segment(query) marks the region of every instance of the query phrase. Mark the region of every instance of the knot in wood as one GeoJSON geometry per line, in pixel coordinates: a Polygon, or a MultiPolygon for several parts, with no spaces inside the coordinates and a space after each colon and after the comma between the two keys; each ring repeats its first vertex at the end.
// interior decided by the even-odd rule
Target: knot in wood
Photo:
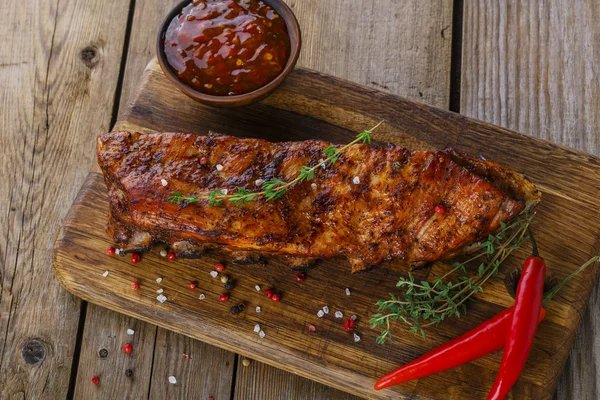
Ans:
{"type": "Polygon", "coordinates": [[[99,58],[98,55],[98,51],[96,47],[91,45],[86,47],[81,51],[80,56],[81,59],[85,65],[91,68],[97,64],[99,58]]]}
{"type": "Polygon", "coordinates": [[[46,350],[44,344],[38,340],[32,339],[25,343],[21,353],[22,357],[26,364],[33,365],[37,364],[44,360],[46,355],[46,350]]]}
{"type": "Polygon", "coordinates": [[[98,351],[99,358],[103,359],[107,358],[108,354],[108,353],[107,349],[103,348],[98,351]]]}

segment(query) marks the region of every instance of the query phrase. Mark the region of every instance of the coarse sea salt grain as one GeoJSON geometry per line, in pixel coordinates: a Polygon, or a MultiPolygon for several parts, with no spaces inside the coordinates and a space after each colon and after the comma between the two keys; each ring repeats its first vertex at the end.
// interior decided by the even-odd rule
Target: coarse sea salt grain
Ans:
{"type": "Polygon", "coordinates": [[[228,193],[228,189],[224,188],[226,189],[222,189],[222,193],[225,195],[229,194],[228,193]]]}
{"type": "Polygon", "coordinates": [[[329,313],[329,309],[328,306],[324,306],[322,309],[325,314],[328,314],[329,313]]]}
{"type": "Polygon", "coordinates": [[[345,291],[346,295],[348,295],[348,297],[351,293],[350,289],[348,288],[346,288],[345,291]]]}
{"type": "Polygon", "coordinates": [[[162,186],[167,186],[168,182],[164,179],[161,179],[161,182],[162,186]]]}
{"type": "Polygon", "coordinates": [[[218,276],[218,272],[215,270],[214,270],[210,272],[210,275],[214,278],[216,278],[218,276]]]}
{"type": "Polygon", "coordinates": [[[169,376],[168,379],[169,383],[172,384],[176,384],[177,382],[176,378],[173,376],[169,376]]]}
{"type": "Polygon", "coordinates": [[[119,255],[121,253],[121,249],[116,249],[115,252],[115,254],[119,255]]]}
{"type": "Polygon", "coordinates": [[[258,285],[255,286],[256,291],[260,291],[261,289],[262,288],[258,285]]]}
{"type": "Polygon", "coordinates": [[[352,320],[356,320],[357,318],[357,316],[356,315],[352,315],[351,318],[352,320]]]}
{"type": "Polygon", "coordinates": [[[256,333],[260,332],[261,328],[260,330],[260,325],[258,324],[256,324],[254,328],[254,332],[256,332],[256,333]]]}
{"type": "Polygon", "coordinates": [[[311,186],[312,189],[315,190],[317,189],[317,185],[316,183],[312,183],[311,186]]]}
{"type": "Polygon", "coordinates": [[[160,293],[158,294],[163,293],[163,289],[161,288],[157,290],[157,293],[160,293]]]}
{"type": "Polygon", "coordinates": [[[261,312],[261,307],[259,306],[256,307],[256,312],[259,313],[261,312]]]}
{"type": "Polygon", "coordinates": [[[323,310],[319,310],[317,314],[318,317],[320,318],[324,316],[324,314],[323,310]]]}
{"type": "Polygon", "coordinates": [[[130,335],[134,335],[135,331],[134,333],[134,330],[130,329],[127,329],[127,334],[130,335]]]}
{"type": "Polygon", "coordinates": [[[102,275],[104,276],[102,277],[107,277],[109,273],[109,271],[105,271],[102,275]]]}
{"type": "Polygon", "coordinates": [[[335,317],[338,318],[343,318],[343,313],[339,311],[336,311],[335,313],[335,317]]]}
{"type": "Polygon", "coordinates": [[[206,298],[205,294],[200,294],[199,299],[203,300],[204,299],[206,298]]]}
{"type": "Polygon", "coordinates": [[[217,163],[216,168],[218,171],[222,171],[223,170],[223,166],[220,164],[218,164],[217,163]]]}
{"type": "Polygon", "coordinates": [[[157,295],[157,300],[162,303],[164,303],[167,299],[167,297],[165,295],[161,294],[158,297],[157,295]]]}
{"type": "Polygon", "coordinates": [[[255,181],[255,185],[257,186],[261,186],[264,182],[264,180],[262,179],[256,179],[255,181]]]}
{"type": "Polygon", "coordinates": [[[353,183],[356,184],[360,184],[360,178],[357,176],[356,175],[353,179],[353,183]]]}
{"type": "Polygon", "coordinates": [[[355,342],[359,342],[360,340],[360,336],[355,333],[354,334],[354,340],[355,342]]]}
{"type": "Polygon", "coordinates": [[[163,278],[162,277],[158,277],[156,280],[157,283],[161,283],[163,278]]]}
{"type": "Polygon", "coordinates": [[[263,338],[266,336],[264,331],[262,330],[260,330],[259,335],[262,339],[263,338]]]}

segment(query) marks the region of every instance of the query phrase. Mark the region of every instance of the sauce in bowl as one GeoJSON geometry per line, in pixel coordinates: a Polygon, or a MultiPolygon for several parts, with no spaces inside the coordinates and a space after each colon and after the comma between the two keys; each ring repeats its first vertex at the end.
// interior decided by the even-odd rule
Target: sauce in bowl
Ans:
{"type": "Polygon", "coordinates": [[[283,70],[290,54],[290,40],[284,20],[269,6],[258,0],[197,0],[183,8],[170,23],[165,33],[164,52],[170,66],[182,82],[196,90],[210,95],[225,96],[232,96],[251,92],[269,83],[283,70]]]}

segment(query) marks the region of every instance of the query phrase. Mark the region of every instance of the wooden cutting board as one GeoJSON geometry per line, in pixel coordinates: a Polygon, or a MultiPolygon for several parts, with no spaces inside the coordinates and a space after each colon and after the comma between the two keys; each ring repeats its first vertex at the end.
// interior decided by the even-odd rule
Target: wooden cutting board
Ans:
{"type": "MultiPolygon", "coordinates": [[[[403,325],[394,325],[394,338],[383,346],[374,343],[379,331],[370,329],[368,319],[376,311],[375,302],[392,291],[399,277],[408,274],[404,266],[390,265],[362,274],[351,275],[349,266],[339,260],[319,262],[301,285],[294,280],[295,273],[278,260],[268,260],[267,266],[234,266],[227,255],[212,253],[196,260],[168,261],[153,250],[137,265],[130,264],[129,257],[107,256],[104,250],[112,243],[105,233],[107,217],[107,195],[102,176],[96,170],[90,173],[56,241],[53,256],[55,275],[67,290],[86,300],[358,395],[371,398],[484,399],[495,377],[502,355],[500,351],[453,370],[377,392],[371,388],[378,377],[390,370],[463,333],[512,304],[504,283],[505,274],[519,267],[528,249],[519,250],[503,265],[503,271],[469,306],[468,315],[447,321],[429,332],[427,340],[409,333],[403,325]],[[219,260],[227,265],[225,274],[237,283],[227,304],[218,301],[224,285],[208,273],[219,260]],[[359,343],[343,327],[343,321],[356,314],[359,343]],[[283,294],[281,303],[273,303],[261,293],[271,286],[283,294]],[[232,305],[245,301],[247,309],[236,317],[227,312],[232,305]],[[319,319],[317,311],[327,304],[331,312],[319,319]],[[168,300],[161,305],[156,298],[159,287],[168,300]],[[253,330],[257,323],[266,334],[263,339],[253,330]],[[189,281],[198,282],[195,292],[188,288],[189,281]],[[133,280],[141,283],[138,291],[131,290],[133,280]],[[345,317],[338,319],[333,314],[340,310],[345,317]],[[308,332],[309,325],[316,326],[316,332],[308,332]]],[[[277,141],[319,138],[342,143],[350,141],[357,132],[386,120],[373,137],[379,142],[390,142],[411,148],[432,149],[451,146],[461,151],[495,160],[527,175],[543,191],[543,200],[537,209],[535,232],[551,277],[560,280],[593,255],[600,253],[600,161],[595,157],[461,116],[304,69],[296,69],[275,93],[260,103],[240,109],[215,109],[195,103],[169,84],[155,61],[148,64],[139,92],[117,123],[115,130],[190,132],[203,135],[210,131],[277,141]]],[[[512,392],[515,398],[551,398],[579,326],[590,292],[598,277],[597,265],[573,279],[551,303],[546,320],[542,322],[524,373],[512,392]]],[[[415,273],[421,278],[427,278],[428,269],[415,273]]]]}

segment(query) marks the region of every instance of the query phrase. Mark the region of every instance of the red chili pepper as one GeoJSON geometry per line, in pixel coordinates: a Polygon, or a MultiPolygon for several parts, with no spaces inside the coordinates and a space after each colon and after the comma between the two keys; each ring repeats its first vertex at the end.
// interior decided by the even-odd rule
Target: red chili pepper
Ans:
{"type": "Polygon", "coordinates": [[[528,357],[537,329],[538,324],[536,318],[542,308],[544,279],[546,268],[545,262],[538,256],[536,243],[530,233],[533,247],[533,255],[525,261],[520,280],[518,284],[513,315],[510,326],[510,330],[506,340],[505,349],[497,378],[487,398],[489,400],[503,399],[519,377],[528,357]]]}
{"type": "MultiPolygon", "coordinates": [[[[417,359],[389,373],[378,380],[375,385],[375,390],[380,390],[403,382],[428,376],[466,363],[502,348],[505,344],[508,335],[513,314],[514,307],[510,307],[494,317],[455,339],[429,352],[417,359]]],[[[546,311],[543,307],[539,314],[538,323],[544,319],[546,311]]]]}

